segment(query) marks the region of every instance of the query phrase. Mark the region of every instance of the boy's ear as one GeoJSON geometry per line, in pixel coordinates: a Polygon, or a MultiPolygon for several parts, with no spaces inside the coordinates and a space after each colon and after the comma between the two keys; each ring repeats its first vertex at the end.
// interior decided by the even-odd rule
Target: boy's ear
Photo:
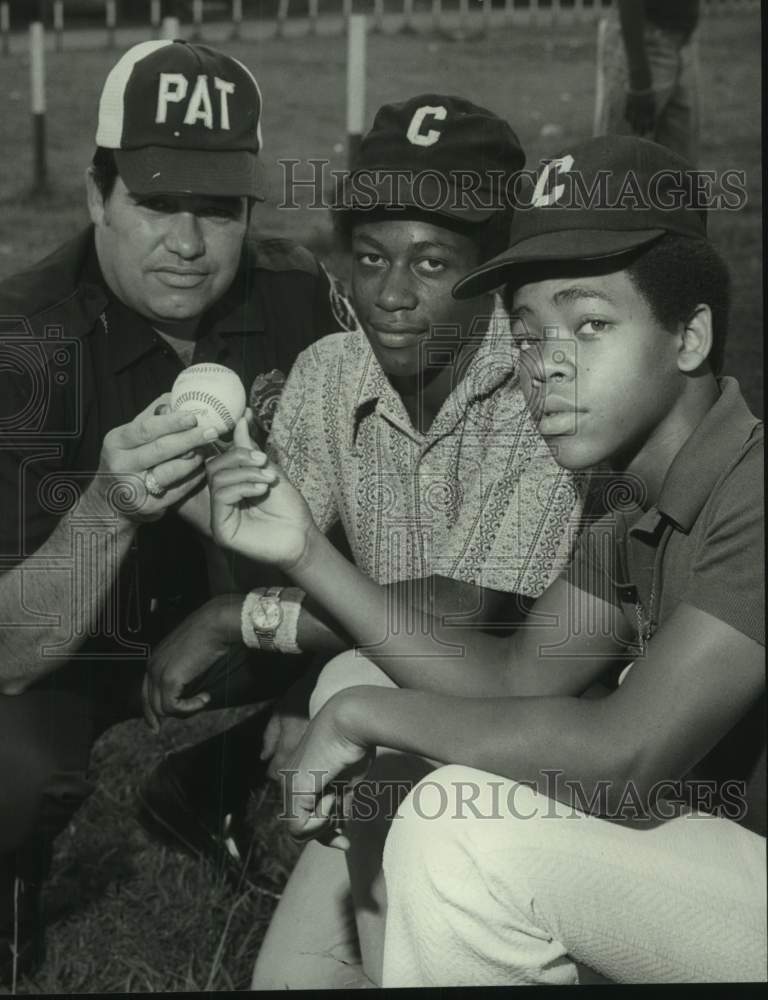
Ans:
{"type": "Polygon", "coordinates": [[[699,304],[694,309],[683,327],[678,355],[678,369],[683,372],[693,372],[703,364],[709,356],[713,344],[712,315],[710,307],[705,304],[699,304]]]}
{"type": "Polygon", "coordinates": [[[89,165],[85,171],[85,181],[87,197],[87,203],[90,216],[92,222],[97,225],[101,222],[104,211],[104,200],[94,178],[93,167],[89,165]]]}

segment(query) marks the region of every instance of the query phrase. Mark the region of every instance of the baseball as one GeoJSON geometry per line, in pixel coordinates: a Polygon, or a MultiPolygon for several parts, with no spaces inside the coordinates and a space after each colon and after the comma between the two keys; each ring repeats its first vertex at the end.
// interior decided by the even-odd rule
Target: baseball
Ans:
{"type": "Polygon", "coordinates": [[[242,381],[234,371],[223,365],[211,363],[201,363],[190,366],[179,374],[173,385],[171,393],[171,409],[193,412],[198,416],[198,425],[214,427],[221,434],[231,431],[246,410],[246,395],[242,381]]]}

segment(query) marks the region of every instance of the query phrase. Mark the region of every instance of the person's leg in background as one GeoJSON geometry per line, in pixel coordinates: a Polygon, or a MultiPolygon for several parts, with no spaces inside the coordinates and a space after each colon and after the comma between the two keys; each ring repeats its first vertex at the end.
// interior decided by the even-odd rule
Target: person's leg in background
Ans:
{"type": "MultiPolygon", "coordinates": [[[[383,925],[385,901],[381,897],[382,885],[376,878],[380,875],[381,853],[388,826],[384,811],[388,808],[394,782],[406,777],[402,757],[391,766],[380,765],[388,783],[383,807],[377,801],[373,819],[348,822],[345,828],[352,844],[347,852],[315,842],[308,843],[289,879],[257,958],[252,983],[252,989],[314,989],[378,985],[380,970],[380,933],[370,933],[368,925],[383,925]],[[370,955],[361,955],[360,938],[372,940],[370,955]]],[[[357,684],[396,686],[378,667],[352,650],[334,658],[323,668],[310,701],[310,718],[338,691],[357,684]]],[[[420,760],[419,778],[431,766],[420,760]]],[[[374,779],[380,768],[378,759],[370,776],[374,779]]]]}
{"type": "Polygon", "coordinates": [[[282,710],[305,714],[310,689],[318,670],[311,656],[290,656],[252,651],[238,647],[215,664],[186,690],[189,695],[204,690],[211,694],[208,710],[261,703],[261,708],[237,724],[199,742],[167,754],[142,785],[137,794],[138,818],[147,831],[176,847],[202,855],[217,863],[242,865],[248,852],[245,814],[250,794],[263,784],[267,776],[268,762],[260,760],[264,732],[273,710],[272,701],[292,688],[292,705],[282,705],[282,710]]]}
{"type": "MultiPolygon", "coordinates": [[[[696,165],[698,155],[699,121],[697,44],[694,38],[683,46],[681,35],[646,24],[644,35],[656,107],[654,129],[644,137],[666,146],[696,165]]],[[[625,135],[633,134],[625,115],[629,76],[625,50],[617,15],[601,20],[598,31],[595,110],[593,136],[611,134],[625,135]]]]}
{"type": "Polygon", "coordinates": [[[91,749],[96,739],[110,724],[137,715],[143,666],[87,663],[71,663],[18,696],[0,695],[0,982],[9,982],[13,971],[13,947],[18,947],[17,972],[30,970],[42,961],[44,940],[43,918],[40,909],[40,890],[49,873],[53,842],[94,789],[87,775],[91,749]]]}
{"type": "Polygon", "coordinates": [[[251,986],[252,990],[357,988],[369,985],[363,974],[344,852],[313,841],[306,845],[285,886],[256,960],[251,986]]]}
{"type": "Polygon", "coordinates": [[[587,816],[524,785],[470,768],[449,765],[434,772],[405,800],[385,846],[384,865],[388,896],[383,986],[571,984],[578,982],[577,961],[617,982],[763,981],[766,977],[765,840],[729,820],[700,814],[631,825],[587,816]]]}
{"type": "Polygon", "coordinates": [[[625,117],[626,91],[628,84],[628,72],[618,16],[613,15],[599,20],[597,32],[596,96],[593,129],[593,136],[609,134],[630,134],[630,129],[625,117]]]}
{"type": "Polygon", "coordinates": [[[666,103],[661,110],[657,123],[654,140],[678,153],[694,165],[698,164],[700,135],[699,67],[697,38],[695,32],[693,36],[686,44],[679,44],[677,51],[677,73],[674,86],[666,103]]]}

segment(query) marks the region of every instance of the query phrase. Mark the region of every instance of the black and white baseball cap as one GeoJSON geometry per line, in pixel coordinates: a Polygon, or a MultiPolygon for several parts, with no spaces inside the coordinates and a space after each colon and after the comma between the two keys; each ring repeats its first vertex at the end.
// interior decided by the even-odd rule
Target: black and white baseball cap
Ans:
{"type": "Polygon", "coordinates": [[[261,125],[262,99],[257,81],[245,64],[210,47],[178,40],[156,40],[139,43],[128,50],[111,70],[104,85],[99,105],[96,145],[114,150],[118,170],[127,188],[135,194],[174,193],[231,196],[247,196],[263,200],[262,183],[257,156],[262,147],[261,125]]]}
{"type": "Polygon", "coordinates": [[[573,261],[597,261],[626,254],[671,232],[705,240],[707,233],[706,198],[697,172],[684,158],[656,143],[634,136],[609,135],[587,140],[542,165],[526,199],[521,199],[510,228],[509,248],[468,274],[454,286],[453,296],[462,299],[477,296],[519,276],[524,266],[573,261]]]}

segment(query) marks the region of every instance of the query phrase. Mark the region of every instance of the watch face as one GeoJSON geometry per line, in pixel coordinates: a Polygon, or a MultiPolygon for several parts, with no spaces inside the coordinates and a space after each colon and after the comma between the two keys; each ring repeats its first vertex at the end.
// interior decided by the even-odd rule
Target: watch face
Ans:
{"type": "Polygon", "coordinates": [[[278,597],[262,596],[254,603],[251,614],[253,627],[256,632],[274,632],[280,625],[283,615],[283,609],[278,597]]]}

